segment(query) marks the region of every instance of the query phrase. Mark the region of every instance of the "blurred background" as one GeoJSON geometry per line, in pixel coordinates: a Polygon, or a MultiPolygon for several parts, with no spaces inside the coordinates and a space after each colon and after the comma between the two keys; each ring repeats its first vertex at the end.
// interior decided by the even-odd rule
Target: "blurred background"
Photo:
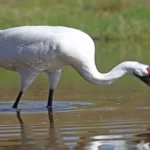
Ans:
{"type": "Polygon", "coordinates": [[[68,26],[80,29],[94,36],[100,36],[102,40],[122,40],[141,39],[148,40],[150,35],[150,28],[149,30],[150,22],[150,0],[104,0],[106,1],[100,0],[73,0],[75,1],[67,0],[0,0],[0,27],[1,29],[24,25],[61,25],[68,26]]]}

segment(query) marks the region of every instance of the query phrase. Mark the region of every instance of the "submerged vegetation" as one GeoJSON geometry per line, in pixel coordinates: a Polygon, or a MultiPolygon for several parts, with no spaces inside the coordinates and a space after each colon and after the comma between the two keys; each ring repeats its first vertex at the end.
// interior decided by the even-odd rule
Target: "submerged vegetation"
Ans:
{"type": "Polygon", "coordinates": [[[5,28],[9,28],[14,26],[29,25],[59,25],[68,26],[80,29],[88,33],[92,36],[98,38],[105,41],[112,40],[130,40],[134,39],[143,40],[150,40],[150,0],[104,0],[106,1],[100,0],[73,0],[75,1],[67,0],[31,0],[1,0],[0,3],[0,19],[1,17],[0,26],[1,29],[5,28]]]}

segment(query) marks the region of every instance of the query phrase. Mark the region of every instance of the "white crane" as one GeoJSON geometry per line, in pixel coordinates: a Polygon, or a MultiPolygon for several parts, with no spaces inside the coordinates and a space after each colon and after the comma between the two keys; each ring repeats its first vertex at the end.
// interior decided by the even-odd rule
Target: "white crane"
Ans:
{"type": "Polygon", "coordinates": [[[61,70],[64,66],[69,65],[73,67],[84,79],[94,84],[99,84],[97,85],[105,84],[109,84],[113,82],[117,79],[126,74],[130,74],[135,76],[139,78],[147,84],[150,85],[150,78],[149,80],[150,69],[148,65],[147,65],[132,61],[123,62],[115,67],[110,72],[103,74],[98,71],[95,65],[95,46],[93,40],[85,33],[79,30],[71,28],[58,26],[24,26],[1,30],[0,33],[0,67],[10,70],[18,72],[20,76],[20,91],[12,108],[16,108],[23,93],[31,84],[35,79],[41,72],[45,72],[48,76],[49,90],[49,94],[47,107],[52,107],[53,92],[57,85],[59,81],[61,73],[61,70]]]}

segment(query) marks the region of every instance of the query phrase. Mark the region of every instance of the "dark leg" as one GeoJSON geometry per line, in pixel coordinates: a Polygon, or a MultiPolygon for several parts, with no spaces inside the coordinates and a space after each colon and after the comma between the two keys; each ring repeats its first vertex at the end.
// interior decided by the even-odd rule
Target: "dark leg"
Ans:
{"type": "Polygon", "coordinates": [[[12,107],[15,108],[17,108],[19,102],[23,93],[24,92],[20,91],[17,97],[15,102],[12,107]]]}
{"type": "Polygon", "coordinates": [[[16,111],[17,115],[17,119],[19,120],[20,125],[24,126],[23,125],[23,121],[20,114],[20,111],[16,111]]]}
{"type": "Polygon", "coordinates": [[[52,108],[52,103],[54,90],[52,89],[50,89],[49,92],[48,101],[47,106],[48,108],[52,108]]]}

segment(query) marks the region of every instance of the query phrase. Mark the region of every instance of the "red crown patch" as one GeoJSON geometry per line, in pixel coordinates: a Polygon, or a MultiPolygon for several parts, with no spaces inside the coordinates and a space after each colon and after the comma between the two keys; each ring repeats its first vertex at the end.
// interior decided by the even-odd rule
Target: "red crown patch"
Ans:
{"type": "Polygon", "coordinates": [[[150,74],[150,67],[148,67],[147,69],[149,76],[150,74]]]}

